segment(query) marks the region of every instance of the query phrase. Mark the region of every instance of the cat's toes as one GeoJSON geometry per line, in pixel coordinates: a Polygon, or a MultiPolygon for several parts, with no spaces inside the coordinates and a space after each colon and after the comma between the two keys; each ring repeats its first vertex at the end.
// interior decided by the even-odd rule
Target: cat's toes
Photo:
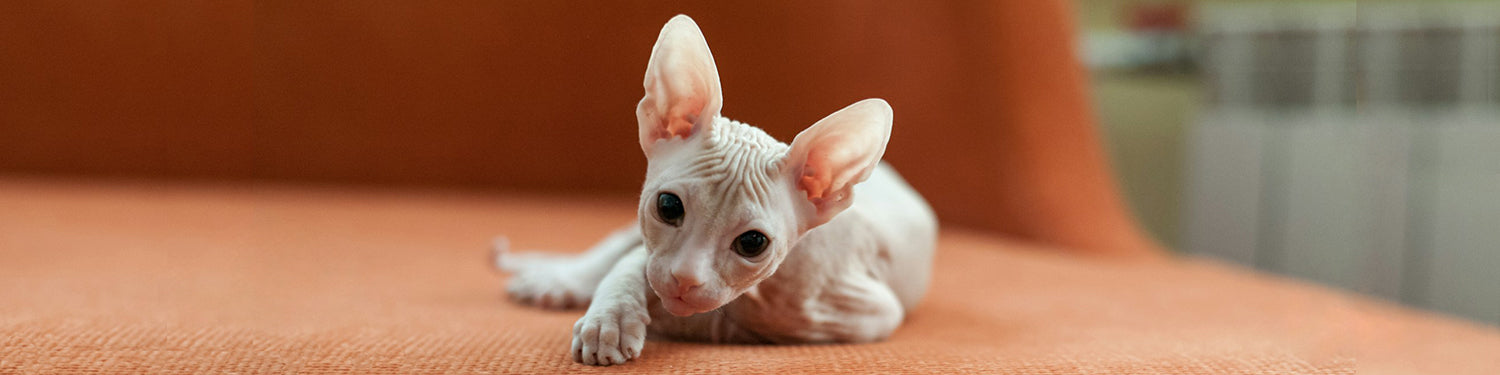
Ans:
{"type": "Polygon", "coordinates": [[[586,287],[579,279],[579,265],[571,259],[551,254],[532,252],[511,252],[509,240],[505,237],[500,235],[492,241],[491,262],[497,270],[512,275],[506,287],[506,292],[510,299],[519,303],[551,309],[566,309],[586,307],[592,295],[592,288],[586,287]]]}
{"type": "Polygon", "coordinates": [[[569,309],[586,307],[591,297],[592,292],[578,285],[566,275],[560,273],[555,269],[536,269],[523,271],[514,275],[507,286],[507,293],[511,299],[519,303],[549,309],[569,309]]]}
{"type": "Polygon", "coordinates": [[[598,366],[608,366],[623,363],[638,356],[645,340],[646,326],[649,322],[649,318],[644,312],[630,311],[588,314],[575,323],[572,343],[570,351],[575,362],[598,366]]]}

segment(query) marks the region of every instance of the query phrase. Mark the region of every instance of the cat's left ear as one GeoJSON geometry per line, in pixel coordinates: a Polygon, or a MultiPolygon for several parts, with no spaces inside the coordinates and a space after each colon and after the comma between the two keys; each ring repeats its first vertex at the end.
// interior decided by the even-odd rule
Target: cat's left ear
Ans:
{"type": "Polygon", "coordinates": [[[783,163],[791,181],[798,202],[799,220],[803,229],[810,229],[826,222],[852,204],[854,185],[868,178],[881,159],[889,140],[894,114],[888,103],[880,99],[866,99],[831,114],[797,135],[783,163]]]}

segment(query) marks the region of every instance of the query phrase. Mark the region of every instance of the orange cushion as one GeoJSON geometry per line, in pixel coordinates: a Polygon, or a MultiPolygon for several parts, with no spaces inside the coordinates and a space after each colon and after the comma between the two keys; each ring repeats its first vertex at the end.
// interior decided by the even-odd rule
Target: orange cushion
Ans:
{"type": "MultiPolygon", "coordinates": [[[[402,193],[313,188],[88,184],[0,178],[0,373],[111,372],[173,372],[524,373],[584,370],[566,356],[571,324],[582,313],[546,311],[514,305],[502,299],[503,277],[489,270],[485,246],[492,234],[509,234],[516,246],[572,251],[632,218],[632,199],[501,196],[430,192],[402,193]]],[[[1500,373],[1500,334],[1492,328],[1411,311],[1202,260],[1127,263],[1077,258],[981,233],[948,231],[942,237],[931,296],[888,341],[865,345],[789,346],[729,346],[651,341],[640,358],[615,370],[658,372],[737,371],[763,373],[793,372],[1176,373],[1371,373],[1500,373]]]]}
{"type": "Polygon", "coordinates": [[[884,159],[892,162],[950,223],[1056,244],[1061,250],[1121,256],[1156,256],[1161,250],[1137,229],[1115,187],[1089,106],[1085,72],[1077,60],[1069,0],[969,1],[899,0],[809,3],[800,1],[713,2],[697,1],[375,1],[345,0],[253,2],[182,0],[139,1],[126,6],[103,6],[96,1],[0,1],[0,57],[0,80],[0,170],[151,177],[254,178],[442,186],[504,186],[511,189],[638,192],[646,162],[636,141],[635,109],[643,94],[643,70],[663,23],[677,13],[690,14],[700,24],[717,60],[725,89],[724,115],[756,125],[785,142],[829,113],[864,98],[881,97],[894,106],[895,127],[884,159]]]}

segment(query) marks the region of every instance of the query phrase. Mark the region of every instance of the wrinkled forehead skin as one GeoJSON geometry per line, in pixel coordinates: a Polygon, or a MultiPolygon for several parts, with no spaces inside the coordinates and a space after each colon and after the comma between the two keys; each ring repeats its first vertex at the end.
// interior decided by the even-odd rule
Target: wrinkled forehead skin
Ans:
{"type": "Polygon", "coordinates": [[[735,210],[737,205],[772,206],[772,199],[781,197],[782,162],[789,148],[756,127],[719,117],[707,131],[684,140],[674,139],[659,145],[665,149],[650,160],[643,195],[654,195],[662,185],[668,183],[692,188],[693,200],[718,203],[717,207],[701,207],[712,212],[735,210]]]}

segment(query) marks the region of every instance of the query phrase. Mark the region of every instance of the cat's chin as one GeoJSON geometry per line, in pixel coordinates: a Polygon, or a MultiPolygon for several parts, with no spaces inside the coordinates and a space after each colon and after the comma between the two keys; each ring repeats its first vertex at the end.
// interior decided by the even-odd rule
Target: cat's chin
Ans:
{"type": "Polygon", "coordinates": [[[661,299],[662,307],[669,313],[675,316],[681,317],[685,317],[714,310],[718,306],[710,306],[706,307],[690,303],[679,297],[677,298],[665,298],[661,299]]]}

